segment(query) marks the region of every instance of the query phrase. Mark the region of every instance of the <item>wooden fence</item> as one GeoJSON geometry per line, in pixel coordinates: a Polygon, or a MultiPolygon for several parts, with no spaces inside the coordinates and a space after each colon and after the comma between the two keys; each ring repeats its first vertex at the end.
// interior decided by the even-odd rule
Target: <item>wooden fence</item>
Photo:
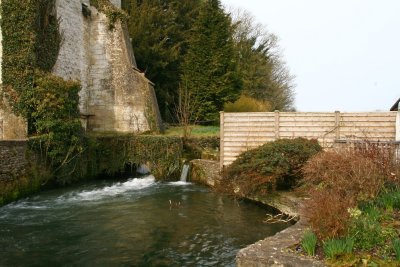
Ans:
{"type": "Polygon", "coordinates": [[[281,138],[291,138],[302,137],[312,139],[317,139],[324,148],[333,148],[344,143],[357,142],[364,140],[376,142],[394,142],[396,139],[396,118],[397,112],[367,112],[363,113],[319,112],[277,112],[231,113],[220,112],[220,136],[221,140],[220,155],[221,168],[232,163],[240,153],[268,142],[281,138]]]}

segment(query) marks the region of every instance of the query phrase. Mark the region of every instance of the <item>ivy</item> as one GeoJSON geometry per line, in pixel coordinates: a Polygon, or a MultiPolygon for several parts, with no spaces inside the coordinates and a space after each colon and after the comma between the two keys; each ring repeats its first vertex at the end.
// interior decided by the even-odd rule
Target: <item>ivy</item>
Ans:
{"type": "Polygon", "coordinates": [[[2,10],[2,15],[1,26],[3,37],[3,41],[2,45],[3,49],[2,69],[3,79],[3,91],[11,106],[16,113],[21,114],[26,118],[28,114],[23,105],[19,100],[21,95],[32,87],[33,76],[33,72],[35,65],[36,57],[34,51],[35,35],[33,30],[33,26],[35,21],[36,5],[36,1],[32,0],[21,1],[7,0],[3,0],[1,4],[2,10]]]}
{"type": "MultiPolygon", "coordinates": [[[[146,135],[139,135],[135,136],[118,137],[114,136],[90,138],[90,142],[88,154],[89,164],[89,169],[95,170],[95,173],[102,173],[108,175],[119,174],[123,172],[127,166],[133,168],[145,163],[151,170],[153,175],[159,180],[175,180],[179,175],[181,167],[181,160],[183,152],[183,143],[181,138],[177,137],[170,137],[146,135]]],[[[130,171],[134,173],[131,168],[130,171]]]]}
{"type": "Polygon", "coordinates": [[[32,97],[33,83],[34,79],[35,69],[39,68],[46,71],[50,71],[54,65],[57,58],[61,40],[61,36],[58,30],[58,22],[51,12],[54,10],[55,0],[28,0],[24,1],[4,0],[1,2],[2,14],[8,14],[2,16],[1,25],[3,36],[3,59],[2,63],[3,77],[3,91],[10,105],[15,113],[21,115],[27,119],[30,132],[32,134],[31,117],[32,110],[26,102],[32,97]]]}
{"type": "MultiPolygon", "coordinates": [[[[182,158],[184,148],[183,141],[180,137],[171,137],[147,135],[139,135],[135,136],[129,135],[110,135],[108,136],[87,136],[82,139],[83,146],[81,151],[76,150],[68,159],[64,161],[63,167],[58,169],[56,175],[56,183],[64,185],[78,180],[102,177],[121,177],[121,175],[135,175],[136,167],[145,164],[151,169],[151,173],[159,180],[176,180],[179,176],[181,168],[182,158]]],[[[45,154],[47,141],[45,136],[41,136],[37,138],[31,138],[29,142],[31,150],[38,154],[42,165],[47,162],[48,158],[45,154]]]]}
{"type": "Polygon", "coordinates": [[[3,91],[10,105],[15,113],[24,117],[28,123],[28,133],[32,136],[41,136],[37,138],[41,151],[45,158],[46,166],[53,170],[53,174],[57,174],[61,168],[82,152],[83,148],[82,141],[82,130],[80,122],[78,105],[79,101],[78,93],[80,89],[79,83],[72,81],[66,81],[50,73],[57,59],[61,41],[61,35],[58,29],[58,20],[53,12],[56,0],[27,0],[23,1],[3,0],[1,3],[2,15],[1,27],[3,32],[3,60],[2,64],[3,76],[3,91]]]}

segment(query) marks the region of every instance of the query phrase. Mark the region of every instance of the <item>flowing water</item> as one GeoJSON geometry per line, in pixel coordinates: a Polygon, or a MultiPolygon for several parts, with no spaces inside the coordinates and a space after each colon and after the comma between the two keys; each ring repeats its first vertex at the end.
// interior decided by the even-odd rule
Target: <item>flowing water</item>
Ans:
{"type": "Polygon", "coordinates": [[[235,255],[239,249],[285,228],[286,224],[269,225],[262,223],[266,213],[264,208],[250,203],[240,202],[215,193],[206,188],[184,182],[166,183],[156,183],[152,176],[139,179],[132,179],[117,183],[99,181],[74,187],[43,192],[35,196],[15,202],[0,208],[0,266],[234,266],[235,255]]]}

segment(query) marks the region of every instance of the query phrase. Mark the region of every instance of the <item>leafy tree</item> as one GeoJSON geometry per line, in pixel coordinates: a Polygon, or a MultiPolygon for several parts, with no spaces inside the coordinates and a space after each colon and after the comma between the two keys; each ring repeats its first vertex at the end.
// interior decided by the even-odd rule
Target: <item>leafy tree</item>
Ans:
{"type": "Polygon", "coordinates": [[[218,112],[223,109],[224,103],[234,101],[239,97],[241,88],[241,81],[236,70],[236,63],[234,59],[234,43],[232,37],[231,19],[222,9],[218,0],[207,0],[202,3],[197,19],[194,23],[189,40],[189,46],[183,62],[181,80],[192,94],[193,98],[193,103],[197,103],[195,117],[202,121],[213,121],[218,119],[218,112]]]}

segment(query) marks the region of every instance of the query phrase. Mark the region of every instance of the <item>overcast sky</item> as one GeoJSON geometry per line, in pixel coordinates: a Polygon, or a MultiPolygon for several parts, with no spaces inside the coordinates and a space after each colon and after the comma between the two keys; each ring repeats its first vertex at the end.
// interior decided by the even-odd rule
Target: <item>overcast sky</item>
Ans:
{"type": "Polygon", "coordinates": [[[268,31],[275,34],[279,37],[284,58],[292,74],[296,76],[296,98],[295,105],[298,111],[365,111],[388,110],[400,96],[400,0],[221,0],[224,6],[244,8],[254,15],[257,21],[265,25],[268,31]]]}

